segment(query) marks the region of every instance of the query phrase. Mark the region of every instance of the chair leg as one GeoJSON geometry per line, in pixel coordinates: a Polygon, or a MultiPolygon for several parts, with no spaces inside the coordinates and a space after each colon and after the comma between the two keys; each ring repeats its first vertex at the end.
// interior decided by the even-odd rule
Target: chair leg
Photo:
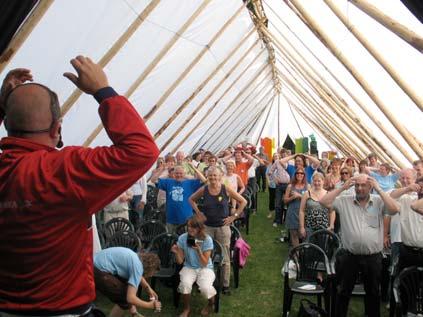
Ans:
{"type": "Polygon", "coordinates": [[[283,310],[282,317],[287,317],[288,309],[289,294],[287,293],[289,293],[289,289],[284,289],[283,302],[283,310]]]}
{"type": "Polygon", "coordinates": [[[322,296],[323,295],[319,294],[317,296],[317,304],[319,308],[322,308],[322,296]]]}
{"type": "Polygon", "coordinates": [[[172,284],[173,296],[173,300],[175,308],[177,308],[179,305],[179,300],[178,285],[178,283],[179,285],[177,276],[173,276],[172,279],[172,284]]]}

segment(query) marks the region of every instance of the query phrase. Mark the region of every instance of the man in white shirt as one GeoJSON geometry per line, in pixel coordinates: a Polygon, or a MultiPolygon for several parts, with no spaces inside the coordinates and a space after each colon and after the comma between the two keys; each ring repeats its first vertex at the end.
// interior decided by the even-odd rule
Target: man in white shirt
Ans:
{"type": "Polygon", "coordinates": [[[366,293],[365,298],[365,305],[368,316],[380,317],[380,295],[379,290],[382,268],[383,232],[383,214],[385,210],[392,213],[399,212],[399,206],[389,195],[382,191],[376,180],[365,174],[361,174],[346,181],[341,188],[335,189],[327,194],[320,200],[321,204],[328,208],[334,208],[339,214],[341,226],[342,240],[344,249],[337,258],[336,264],[337,286],[337,295],[335,317],[347,317],[348,307],[350,297],[359,272],[363,275],[364,288],[366,293]],[[339,195],[353,185],[355,186],[355,195],[339,195]],[[372,188],[380,195],[370,195],[372,188]]]}
{"type": "Polygon", "coordinates": [[[143,211],[146,204],[147,198],[147,192],[148,192],[146,176],[145,175],[139,179],[136,183],[132,185],[131,190],[133,194],[132,200],[130,202],[130,208],[138,213],[139,217],[139,221],[142,221],[143,217],[143,211]]]}

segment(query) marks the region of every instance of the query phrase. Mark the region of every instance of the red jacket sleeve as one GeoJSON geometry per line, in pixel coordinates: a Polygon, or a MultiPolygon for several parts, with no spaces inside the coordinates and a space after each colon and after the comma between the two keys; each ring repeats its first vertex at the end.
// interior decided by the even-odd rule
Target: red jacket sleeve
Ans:
{"type": "Polygon", "coordinates": [[[150,169],[159,156],[159,150],[143,120],[127,99],[121,96],[109,97],[101,103],[99,111],[102,122],[108,135],[112,141],[114,145],[93,148],[73,147],[67,147],[55,153],[61,153],[61,159],[64,166],[63,185],[74,191],[80,202],[82,208],[90,214],[97,212],[119,195],[130,187],[143,175],[150,169]]]}

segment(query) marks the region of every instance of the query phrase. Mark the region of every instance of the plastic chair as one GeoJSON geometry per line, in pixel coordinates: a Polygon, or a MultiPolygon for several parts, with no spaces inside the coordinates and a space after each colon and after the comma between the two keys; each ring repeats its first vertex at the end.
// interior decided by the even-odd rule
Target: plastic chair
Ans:
{"type": "Polygon", "coordinates": [[[318,302],[318,306],[322,308],[322,294],[325,298],[325,308],[327,311],[330,309],[329,304],[330,303],[329,296],[330,296],[329,287],[324,286],[324,281],[318,281],[319,273],[324,280],[331,275],[331,273],[329,261],[324,251],[319,247],[310,243],[303,243],[292,249],[289,253],[287,261],[282,269],[282,273],[284,278],[283,316],[286,317],[290,311],[294,294],[317,296],[318,302]],[[290,283],[289,272],[290,268],[295,270],[295,281],[290,283]],[[294,263],[291,268],[290,263],[294,263]]]}
{"type": "Polygon", "coordinates": [[[166,233],[162,233],[154,238],[151,242],[149,247],[146,252],[156,253],[160,259],[160,270],[154,274],[151,280],[151,285],[154,290],[155,284],[157,279],[170,281],[172,287],[173,293],[173,299],[175,307],[179,306],[178,305],[179,299],[179,295],[177,291],[178,286],[179,282],[179,274],[180,267],[176,263],[174,254],[171,251],[171,247],[178,241],[178,236],[174,234],[166,233]]]}
{"type": "Polygon", "coordinates": [[[393,291],[395,302],[395,306],[396,316],[418,316],[423,314],[423,267],[414,266],[403,269],[400,273],[394,280],[393,291]]]}
{"type": "Polygon", "coordinates": [[[105,224],[104,228],[104,232],[106,239],[107,240],[111,238],[114,234],[120,231],[135,231],[133,226],[130,222],[130,221],[124,218],[118,217],[110,220],[105,224]]]}
{"type": "Polygon", "coordinates": [[[213,286],[215,287],[216,291],[214,307],[215,313],[219,313],[220,303],[220,296],[223,286],[223,268],[222,270],[223,262],[223,258],[224,258],[222,245],[217,241],[213,238],[213,244],[214,248],[211,256],[216,278],[215,279],[213,286]]]}
{"type": "Polygon", "coordinates": [[[341,246],[341,243],[339,237],[334,233],[326,229],[321,229],[312,233],[308,239],[308,242],[316,245],[320,247],[325,253],[329,260],[333,259],[334,255],[341,246]]]}
{"type": "Polygon", "coordinates": [[[146,249],[151,241],[157,236],[163,233],[167,232],[166,226],[162,223],[158,221],[154,220],[143,223],[140,227],[137,232],[139,239],[140,237],[141,243],[143,248],[146,249]]]}
{"type": "Polygon", "coordinates": [[[114,234],[106,243],[106,248],[115,247],[125,247],[130,249],[134,251],[134,252],[138,252],[139,249],[141,245],[140,239],[138,237],[135,232],[129,231],[119,231],[114,234]]]}
{"type": "Polygon", "coordinates": [[[239,288],[239,272],[240,268],[239,261],[239,249],[234,247],[237,240],[241,237],[241,233],[240,232],[235,226],[231,225],[230,227],[231,231],[230,252],[230,256],[231,264],[233,269],[234,277],[234,282],[235,288],[239,288]]]}

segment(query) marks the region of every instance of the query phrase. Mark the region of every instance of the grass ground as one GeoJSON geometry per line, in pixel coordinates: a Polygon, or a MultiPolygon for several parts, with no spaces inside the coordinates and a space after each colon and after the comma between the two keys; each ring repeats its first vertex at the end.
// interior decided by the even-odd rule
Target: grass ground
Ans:
{"type": "MultiPolygon", "coordinates": [[[[282,310],[282,278],[280,273],[282,265],[287,255],[288,247],[287,243],[282,243],[278,240],[282,228],[272,228],[272,221],[266,218],[267,214],[268,198],[267,193],[259,193],[259,209],[256,215],[251,216],[250,231],[249,236],[242,231],[243,237],[250,245],[252,249],[246,267],[240,271],[240,288],[231,290],[231,296],[221,296],[221,305],[219,315],[226,317],[272,317],[281,316],[282,310]]],[[[176,316],[180,310],[175,309],[172,303],[172,294],[171,289],[158,283],[157,291],[162,302],[163,308],[160,314],[145,310],[138,311],[146,316],[176,316]]],[[[354,298],[350,304],[350,317],[363,316],[363,298],[354,298]]],[[[195,291],[192,300],[192,311],[191,316],[200,316],[199,312],[206,301],[195,291]]],[[[113,304],[99,293],[96,304],[108,314],[113,304]]],[[[294,301],[292,307],[291,316],[296,316],[300,297],[294,295],[294,301]]],[[[382,316],[388,316],[386,309],[382,308],[382,316]]],[[[316,299],[308,298],[316,303],[316,299]]]]}

